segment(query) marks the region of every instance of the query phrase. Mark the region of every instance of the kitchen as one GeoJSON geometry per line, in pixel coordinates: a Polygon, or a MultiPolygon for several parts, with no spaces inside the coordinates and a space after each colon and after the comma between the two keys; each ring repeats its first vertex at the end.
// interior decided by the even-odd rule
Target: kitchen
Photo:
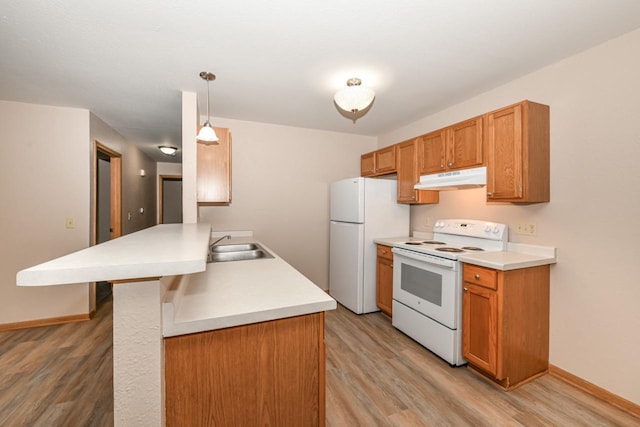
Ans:
{"type": "MultiPolygon", "coordinates": [[[[524,99],[531,99],[551,106],[551,203],[526,206],[488,205],[483,189],[441,193],[438,205],[416,206],[411,209],[412,230],[429,232],[436,219],[470,217],[505,223],[512,227],[521,222],[537,223],[537,237],[509,235],[524,243],[556,246],[559,250],[558,264],[553,268],[551,282],[551,363],[605,389],[636,403],[640,401],[636,385],[640,381],[638,364],[628,356],[638,351],[637,327],[640,323],[634,302],[638,300],[638,288],[632,285],[636,250],[633,241],[639,237],[634,222],[640,209],[633,190],[638,184],[638,176],[633,172],[638,159],[637,99],[638,87],[635,77],[640,69],[637,58],[629,54],[640,44],[640,33],[634,31],[435,113],[378,137],[356,136],[240,120],[215,117],[216,125],[231,128],[234,136],[234,202],[230,207],[202,207],[199,217],[212,222],[217,229],[252,229],[277,252],[313,281],[326,288],[328,253],[328,203],[327,182],[359,174],[359,155],[524,99]],[[271,185],[286,183],[275,196],[266,194],[251,181],[251,175],[264,177],[271,185]],[[283,157],[306,159],[311,151],[315,157],[314,162],[300,163],[276,160],[283,157]],[[616,247],[616,251],[590,250],[589,243],[595,239],[602,245],[616,247]],[[297,215],[291,215],[287,201],[296,200],[297,215]]],[[[17,209],[3,212],[4,235],[19,243],[29,237],[25,231],[36,214],[17,209]]],[[[49,125],[47,115],[54,115],[61,109],[51,108],[18,115],[24,128],[35,115],[49,125]]],[[[13,150],[25,152],[29,140],[3,123],[3,141],[7,136],[18,142],[13,150]]],[[[22,200],[3,186],[3,197],[18,204],[22,200]]],[[[64,147],[68,134],[51,135],[51,141],[64,147]]],[[[47,226],[45,216],[38,231],[45,236],[54,226],[47,226]]],[[[3,104],[3,118],[16,111],[16,106],[3,104]]],[[[16,173],[7,155],[3,161],[3,170],[16,173]]],[[[37,187],[23,187],[22,191],[41,194],[37,187]]],[[[17,252],[27,253],[31,248],[24,243],[17,252]]],[[[54,247],[56,243],[45,239],[46,245],[54,247]]],[[[16,175],[3,176],[3,183],[16,175]]]]}

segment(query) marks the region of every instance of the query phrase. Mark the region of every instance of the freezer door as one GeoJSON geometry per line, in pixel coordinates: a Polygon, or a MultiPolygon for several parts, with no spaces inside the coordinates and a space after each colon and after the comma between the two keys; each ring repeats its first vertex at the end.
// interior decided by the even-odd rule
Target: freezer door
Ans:
{"type": "Polygon", "coordinates": [[[330,262],[329,266],[330,272],[329,281],[330,295],[340,303],[357,314],[363,313],[363,260],[364,256],[363,245],[364,224],[358,224],[330,221],[330,262]]]}
{"type": "Polygon", "coordinates": [[[356,177],[335,182],[331,184],[330,193],[330,220],[343,222],[360,223],[364,223],[364,178],[360,177],[356,177]]]}

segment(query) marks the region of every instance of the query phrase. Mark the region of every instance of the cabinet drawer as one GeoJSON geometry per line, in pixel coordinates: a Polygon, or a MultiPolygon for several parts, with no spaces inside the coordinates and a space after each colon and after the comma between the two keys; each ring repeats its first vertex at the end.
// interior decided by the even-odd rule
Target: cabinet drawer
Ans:
{"type": "Polygon", "coordinates": [[[378,245],[377,248],[377,256],[383,258],[390,259],[388,260],[393,260],[393,255],[391,250],[392,248],[388,246],[384,245],[378,245]]]}
{"type": "Polygon", "coordinates": [[[497,290],[497,271],[495,270],[477,266],[468,264],[464,264],[463,273],[463,280],[466,282],[487,288],[497,290]]]}

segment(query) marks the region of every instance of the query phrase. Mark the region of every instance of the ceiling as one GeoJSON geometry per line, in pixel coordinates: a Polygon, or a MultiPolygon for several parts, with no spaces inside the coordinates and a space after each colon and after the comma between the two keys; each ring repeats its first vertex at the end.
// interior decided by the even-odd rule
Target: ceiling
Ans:
{"type": "Polygon", "coordinates": [[[162,155],[156,147],[161,144],[181,145],[181,91],[198,92],[200,113],[206,113],[206,85],[198,73],[207,70],[218,76],[211,84],[211,116],[377,136],[590,47],[640,27],[640,0],[354,0],[254,0],[232,1],[196,0],[51,0],[43,1],[1,0],[0,5],[0,99],[89,109],[157,161],[181,161],[162,155]],[[352,77],[358,77],[377,94],[371,110],[354,124],[338,112],[332,97],[352,77]]]}

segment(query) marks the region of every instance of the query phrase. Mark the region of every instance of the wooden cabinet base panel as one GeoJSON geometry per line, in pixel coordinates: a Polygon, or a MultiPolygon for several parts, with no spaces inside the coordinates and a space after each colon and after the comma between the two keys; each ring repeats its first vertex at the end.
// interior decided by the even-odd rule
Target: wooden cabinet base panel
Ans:
{"type": "Polygon", "coordinates": [[[166,426],[317,426],[325,424],[325,381],[324,312],[169,338],[165,342],[166,426]]]}
{"type": "Polygon", "coordinates": [[[508,377],[502,380],[499,380],[492,376],[492,375],[485,372],[481,369],[474,366],[468,363],[467,367],[473,372],[493,383],[496,384],[506,391],[511,391],[548,373],[550,371],[546,370],[538,373],[518,382],[512,383],[510,382],[510,378],[508,377]]]}

